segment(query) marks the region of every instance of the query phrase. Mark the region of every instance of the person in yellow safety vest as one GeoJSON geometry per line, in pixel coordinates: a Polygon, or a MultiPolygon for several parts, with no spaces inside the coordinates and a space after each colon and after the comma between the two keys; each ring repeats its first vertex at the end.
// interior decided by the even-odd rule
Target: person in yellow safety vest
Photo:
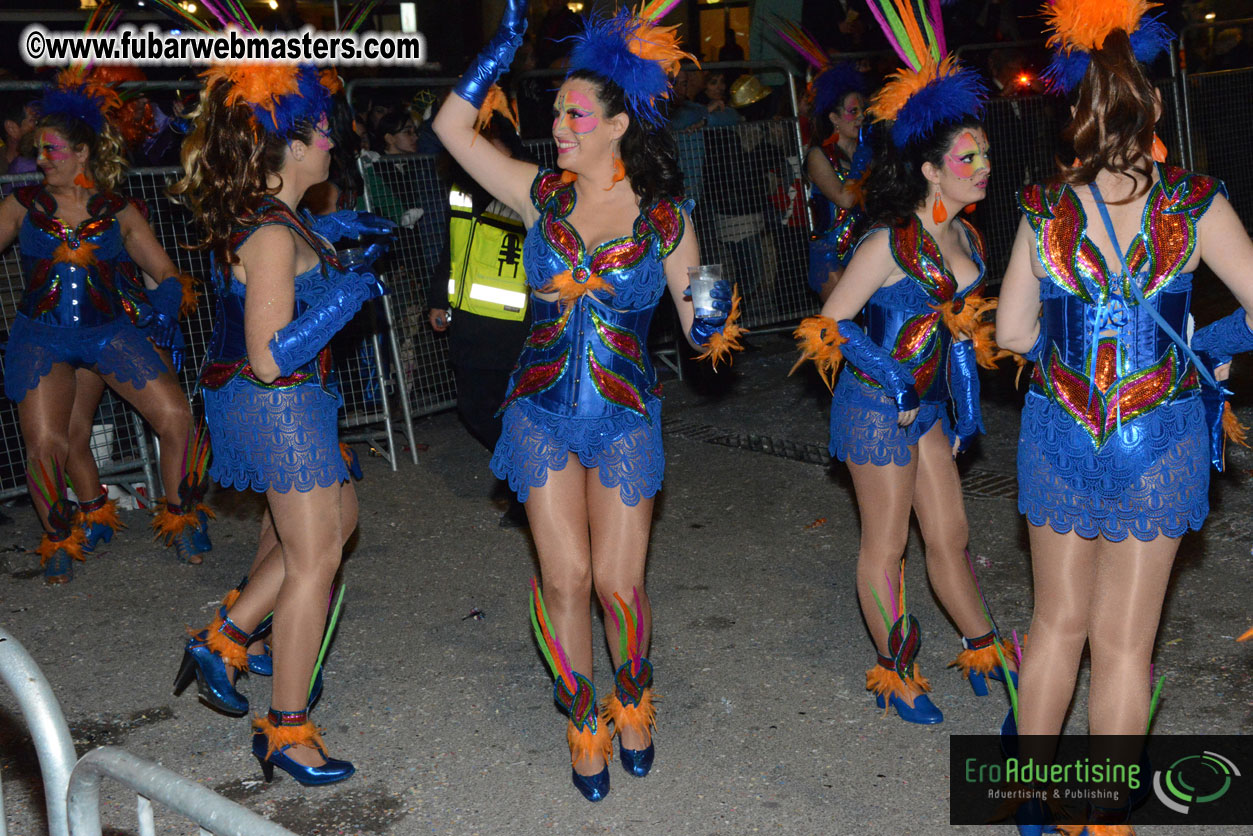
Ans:
{"type": "MultiPolygon", "coordinates": [[[[456,384],[458,414],[473,436],[491,452],[501,433],[501,419],[495,414],[506,394],[509,376],[529,330],[528,293],[522,259],[522,247],[526,233],[520,217],[488,194],[445,153],[439,168],[449,188],[448,236],[428,287],[429,321],[435,331],[448,333],[450,358],[456,384]]],[[[487,140],[512,156],[526,156],[512,125],[497,113],[479,141],[487,140]]],[[[509,495],[509,507],[499,520],[502,527],[526,526],[525,510],[502,482],[498,487],[509,495]]]]}

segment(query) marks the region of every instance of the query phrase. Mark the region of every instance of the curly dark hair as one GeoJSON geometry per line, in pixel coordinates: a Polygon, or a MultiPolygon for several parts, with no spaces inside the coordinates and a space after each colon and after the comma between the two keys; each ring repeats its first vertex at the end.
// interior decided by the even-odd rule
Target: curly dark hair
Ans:
{"type": "Polygon", "coordinates": [[[916,211],[926,200],[930,187],[922,172],[922,163],[929,162],[937,167],[942,164],[943,156],[957,135],[965,129],[982,129],[982,123],[972,115],[961,119],[942,123],[936,127],[928,137],[914,142],[903,148],[898,148],[891,140],[889,130],[875,130],[876,144],[874,175],[867,181],[865,198],[867,211],[872,223],[900,224],[916,211]]]}
{"type": "Polygon", "coordinates": [[[1154,87],[1135,57],[1126,32],[1120,29],[1109,33],[1101,48],[1092,51],[1090,64],[1082,80],[1070,97],[1075,114],[1062,136],[1075,150],[1076,164],[1067,164],[1057,158],[1057,180],[1072,185],[1091,184],[1101,169],[1110,169],[1132,177],[1138,175],[1143,181],[1143,189],[1128,197],[1127,202],[1144,193],[1151,180],[1150,164],[1145,158],[1152,145],[1156,121],[1157,98],[1154,87]]]}
{"type": "MultiPolygon", "coordinates": [[[[677,149],[670,132],[663,128],[651,128],[628,112],[630,119],[627,130],[619,142],[619,152],[628,178],[642,208],[647,208],[664,199],[683,199],[683,174],[678,164],[677,149]]],[[[605,108],[605,115],[611,118],[626,111],[623,89],[611,80],[589,70],[574,70],[566,78],[584,80],[596,86],[598,99],[605,108]]]]}
{"type": "Polygon", "coordinates": [[[247,103],[225,104],[230,85],[219,82],[202,92],[192,131],[183,144],[181,154],[184,177],[169,187],[169,193],[189,207],[205,229],[205,239],[188,247],[210,251],[221,265],[238,263],[238,256],[229,248],[229,238],[234,228],[256,213],[263,198],[276,193],[281,186],[270,188],[268,183],[270,176],[278,176],[283,166],[288,143],[293,140],[311,143],[314,125],[308,121],[299,124],[286,140],[260,128],[247,103]]]}
{"type": "Polygon", "coordinates": [[[82,120],[60,113],[51,113],[40,117],[36,124],[36,135],[40,129],[51,129],[61,135],[73,150],[85,145],[88,151],[86,167],[87,173],[101,192],[110,192],[117,188],[125,175],[127,164],[124,152],[124,144],[120,135],[109,120],[104,120],[101,130],[97,132],[82,120]]]}

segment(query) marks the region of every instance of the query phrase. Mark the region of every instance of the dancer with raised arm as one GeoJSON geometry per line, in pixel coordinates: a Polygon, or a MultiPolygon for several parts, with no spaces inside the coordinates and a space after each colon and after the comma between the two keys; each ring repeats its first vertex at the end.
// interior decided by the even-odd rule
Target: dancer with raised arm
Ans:
{"type": "Polygon", "coordinates": [[[647,775],[652,763],[652,665],[647,655],[652,613],[643,582],[653,503],[664,474],[659,401],[647,347],[648,326],[658,302],[668,288],[690,342],[716,360],[736,347],[735,304],[725,281],[716,288],[713,314],[698,318],[684,291],[699,254],[672,142],[659,109],[682,56],[672,30],[654,24],[675,2],[651,2],[636,16],[624,11],[611,18],[589,17],[574,43],[568,75],[558,92],[552,127],[560,172],[510,158],[475,135],[475,121],[496,78],[507,68],[525,30],[525,1],[510,0],[498,32],[440,109],[434,126],[444,145],[470,175],[521,216],[528,231],[523,255],[534,321],[503,407],[503,429],[491,465],[524,502],[539,556],[545,598],[534,589],[535,620],[541,648],[556,674],[555,699],[570,716],[568,732],[575,786],[592,802],[608,793],[612,722],[624,767],[635,776],[647,775]],[[603,603],[616,684],[601,712],[592,678],[591,590],[603,603]]]}
{"type": "MultiPolygon", "coordinates": [[[[813,360],[830,386],[839,363],[848,361],[834,388],[830,422],[830,453],[850,467],[862,525],[856,577],[860,605],[878,654],[878,663],[867,672],[866,681],[880,708],[892,707],[906,721],[924,724],[941,723],[944,715],[928,696],[930,682],[919,674],[915,658],[921,642],[920,624],[907,608],[902,561],[912,512],[916,514],[924,541],[928,575],[939,601],[962,632],[962,649],[955,662],[978,695],[988,694],[986,678],[998,676],[997,634],[987,618],[969,563],[967,525],[955,456],[983,432],[976,365],[993,366],[992,326],[980,318],[994,304],[983,298],[984,246],[981,236],[959,213],[985,196],[990,170],[987,138],[978,120],[985,99],[978,75],[945,53],[941,21],[911,21],[913,33],[934,32],[934,40],[892,41],[907,67],[893,75],[872,101],[869,113],[882,124],[885,141],[865,198],[873,226],[860,241],[843,276],[817,316],[804,320],[797,332],[805,359],[813,360]],[[864,328],[852,321],[861,312],[864,328]]],[[[895,29],[882,21],[894,12],[888,2],[871,5],[890,39],[895,29]]]]}
{"type": "MultiPolygon", "coordinates": [[[[1045,9],[1056,54],[1047,75],[1052,88],[1068,94],[1073,116],[1063,135],[1077,155],[1073,163],[1060,165],[1052,183],[1028,187],[1019,198],[1023,215],[1000,297],[997,327],[999,342],[1035,363],[1022,416],[1018,456],[1019,508],[1029,524],[1035,599],[1032,625],[1021,672],[1018,731],[1026,736],[1059,735],[1072,699],[1084,645],[1092,651],[1088,725],[1092,735],[1143,736],[1150,720],[1150,662],[1171,570],[1182,536],[1207,517],[1210,457],[1221,467],[1222,382],[1232,355],[1253,349],[1253,246],[1218,180],[1165,164],[1165,150],[1153,132],[1163,105],[1143,66],[1165,51],[1174,35],[1137,0],[1057,0],[1045,9]],[[1187,339],[1193,273],[1204,261],[1244,307],[1187,339]]],[[[1126,805],[1113,804],[1086,812],[1087,835],[1129,832],[1126,805]]],[[[1038,833],[1052,825],[1039,819],[1022,824],[1022,833],[1038,833]]],[[[1069,834],[1086,832],[1081,823],[1059,828],[1069,834]]]]}

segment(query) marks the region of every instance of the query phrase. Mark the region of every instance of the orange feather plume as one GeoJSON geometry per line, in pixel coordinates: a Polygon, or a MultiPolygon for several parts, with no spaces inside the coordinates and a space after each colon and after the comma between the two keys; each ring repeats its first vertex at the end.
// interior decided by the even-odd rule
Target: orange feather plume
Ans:
{"type": "Polygon", "coordinates": [[[200,503],[193,508],[188,508],[183,514],[175,514],[170,511],[166,500],[162,499],[159,503],[159,509],[152,521],[151,525],[154,532],[154,539],[163,539],[167,546],[172,545],[174,539],[179,535],[189,526],[195,527],[199,525],[199,517],[198,512],[203,511],[210,518],[215,518],[214,512],[207,506],[200,503]]]}
{"type": "Polygon", "coordinates": [[[684,58],[700,65],[695,57],[681,49],[676,26],[657,26],[646,20],[641,20],[628,36],[628,47],[632,53],[641,58],[658,62],[668,77],[677,74],[684,58]]]}
{"type": "Polygon", "coordinates": [[[490,125],[493,113],[498,113],[511,123],[515,131],[519,131],[519,122],[516,110],[499,85],[492,85],[479,109],[474,126],[475,133],[482,133],[490,125]]]}
{"type": "Polygon", "coordinates": [[[319,81],[328,91],[332,95],[338,94],[344,89],[344,85],[337,71],[332,66],[319,71],[319,81]]]}
{"type": "Polygon", "coordinates": [[[955,55],[949,55],[937,64],[928,55],[926,62],[917,70],[903,68],[892,74],[875,95],[867,111],[876,121],[893,120],[910,98],[935,80],[960,73],[960,68],[955,55]]]}
{"type": "Polygon", "coordinates": [[[240,595],[240,591],[237,587],[236,589],[229,590],[223,598],[221,604],[228,611],[232,608],[237,601],[240,595]]]}
{"type": "Polygon", "coordinates": [[[1102,47],[1108,34],[1119,28],[1129,35],[1136,30],[1142,17],[1150,10],[1160,5],[1146,0],[1053,0],[1044,13],[1047,28],[1051,33],[1046,44],[1051,48],[1076,49],[1089,52],[1102,47]]]}
{"type": "Polygon", "coordinates": [[[630,729],[651,739],[652,733],[655,728],[656,707],[654,703],[655,698],[650,687],[643,690],[639,706],[624,705],[615,693],[605,698],[603,717],[613,722],[616,733],[620,734],[623,729],[630,729]]]}
{"type": "Polygon", "coordinates": [[[118,515],[116,503],[110,498],[99,508],[93,511],[79,512],[79,522],[87,524],[103,524],[115,531],[125,527],[118,515]]]}
{"type": "Polygon", "coordinates": [[[275,111],[277,97],[299,93],[298,77],[299,67],[293,63],[231,63],[214,65],[202,74],[206,88],[222,83],[230,84],[231,88],[225,99],[227,106],[233,106],[241,102],[263,108],[273,115],[275,111]]]}
{"type": "Polygon", "coordinates": [[[196,287],[196,279],[190,274],[183,271],[178,277],[181,287],[180,315],[184,317],[190,316],[198,309],[199,297],[196,287]]]}
{"type": "MultiPolygon", "coordinates": [[[[224,620],[219,616],[214,619],[206,629],[205,645],[221,658],[226,666],[238,671],[242,671],[247,668],[247,655],[245,646],[234,641],[219,631],[224,620]]],[[[198,635],[196,631],[188,629],[188,633],[193,636],[198,635]]]]}
{"type": "Polygon", "coordinates": [[[108,118],[122,106],[122,101],[119,94],[112,86],[89,74],[83,66],[77,65],[61,71],[57,76],[57,86],[67,89],[80,86],[84,87],[86,93],[92,97],[97,98],[101,103],[101,112],[108,118]]]}
{"type": "Polygon", "coordinates": [[[789,376],[793,373],[806,361],[813,361],[820,376],[829,390],[833,390],[836,375],[843,358],[840,347],[846,340],[839,332],[836,322],[829,317],[821,316],[812,316],[803,320],[794,332],[794,336],[798,340],[801,356],[789,372],[789,376]]]}
{"type": "Polygon", "coordinates": [[[69,263],[81,267],[86,267],[94,263],[95,259],[94,253],[97,248],[95,244],[88,241],[81,241],[77,247],[72,247],[67,243],[62,243],[55,249],[52,260],[56,262],[69,263]]]}
{"type": "MultiPolygon", "coordinates": [[[[958,667],[961,671],[964,678],[968,678],[971,672],[985,674],[1001,670],[1001,664],[995,646],[990,646],[975,650],[963,649],[948,667],[958,667]]],[[[1014,651],[1011,643],[1007,640],[1001,640],[1001,646],[1004,657],[1012,670],[1017,670],[1014,651]]]]}
{"type": "Polygon", "coordinates": [[[1239,642],[1243,642],[1252,638],[1253,638],[1253,627],[1252,627],[1241,635],[1237,640],[1239,642]]]}
{"type": "Polygon", "coordinates": [[[954,312],[954,300],[930,307],[941,313],[945,324],[955,339],[970,338],[974,345],[977,364],[987,369],[994,369],[998,360],[1012,353],[996,347],[994,336],[995,332],[994,323],[984,319],[983,315],[996,309],[998,305],[998,299],[986,299],[979,293],[974,293],[965,299],[959,312],[954,312]]]}
{"type": "Polygon", "coordinates": [[[612,293],[612,286],[598,275],[592,272],[586,282],[578,283],[573,277],[572,271],[568,270],[555,276],[544,289],[545,292],[557,292],[562,303],[569,304],[587,293],[600,292],[612,293]]]}
{"type": "Polygon", "coordinates": [[[716,370],[719,362],[724,360],[730,365],[733,351],[742,351],[743,347],[739,340],[748,331],[736,324],[740,316],[740,309],[741,299],[737,284],[732,291],[732,308],[721,333],[716,333],[711,336],[703,352],[697,356],[697,360],[710,359],[712,368],[716,370]]]}
{"type": "Polygon", "coordinates": [[[63,550],[74,560],[85,562],[84,548],[85,542],[85,533],[81,527],[75,526],[68,537],[62,540],[54,541],[46,534],[44,534],[39,545],[33,552],[40,557],[40,567],[45,566],[58,550],[63,550]]]}
{"type": "Polygon", "coordinates": [[[585,729],[579,730],[572,721],[568,722],[567,731],[567,741],[570,749],[572,766],[577,766],[581,761],[592,760],[594,756],[598,754],[606,761],[612,760],[612,735],[607,723],[607,717],[603,713],[601,717],[602,722],[598,723],[595,732],[585,729]]]}
{"type": "Polygon", "coordinates": [[[885,715],[890,707],[890,697],[895,696],[912,706],[916,697],[931,690],[930,682],[918,673],[916,664],[914,665],[910,677],[903,680],[895,671],[877,664],[866,671],[866,689],[885,699],[885,715]]]}
{"type": "Polygon", "coordinates": [[[301,745],[317,749],[325,755],[325,745],[321,737],[319,729],[310,720],[300,725],[274,725],[267,715],[253,719],[253,729],[266,735],[268,745],[266,758],[287,746],[294,745],[301,745]]]}
{"type": "Polygon", "coordinates": [[[1222,421],[1224,433],[1229,440],[1242,446],[1249,447],[1247,436],[1248,427],[1240,423],[1230,403],[1225,403],[1222,421]]]}

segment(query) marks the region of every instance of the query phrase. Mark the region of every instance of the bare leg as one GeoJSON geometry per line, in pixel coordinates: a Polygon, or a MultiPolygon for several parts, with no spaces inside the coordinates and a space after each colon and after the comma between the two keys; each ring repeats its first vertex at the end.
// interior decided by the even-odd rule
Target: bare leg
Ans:
{"type": "Polygon", "coordinates": [[[899,572],[900,561],[907,544],[910,516],[919,457],[916,448],[911,451],[910,462],[904,465],[849,464],[861,519],[861,533],[857,569],[857,590],[862,613],[877,651],[886,656],[888,652],[887,633],[874,596],[890,611],[893,595],[886,580],[890,577],[894,585],[899,572]]]}
{"type": "MultiPolygon", "coordinates": [[[[69,429],[76,384],[74,369],[67,364],[59,363],[54,365],[49,373],[40,379],[36,388],[28,391],[18,406],[19,422],[27,454],[27,473],[37,472],[40,464],[51,475],[54,465],[64,466],[69,453],[69,429]]],[[[45,532],[51,532],[43,500],[32,495],[33,503],[45,532]]]]}
{"type": "Polygon", "coordinates": [[[1151,692],[1149,669],[1156,635],[1172,567],[1180,540],[1163,536],[1146,542],[1130,536],[1120,543],[1102,541],[1088,618],[1092,673],[1089,706],[1089,728],[1092,735],[1140,736],[1146,732],[1151,692]]]}
{"type": "MultiPolygon", "coordinates": [[[[164,493],[168,502],[175,505],[179,503],[178,488],[183,476],[183,454],[186,449],[192,422],[190,406],[171,369],[167,368],[160,376],[148,381],[141,389],[120,381],[112,375],[103,375],[104,380],[110,387],[135,408],[152,427],[159,439],[161,447],[161,474],[164,493]]],[[[201,562],[193,557],[192,562],[201,562]]]]}
{"type": "Polygon", "coordinates": [[[1060,534],[1046,526],[1030,526],[1034,597],[1034,609],[1029,641],[1020,670],[1018,727],[1021,735],[1059,735],[1072,698],[1081,657],[1089,630],[1089,617],[1095,584],[1097,555],[1100,541],[1085,539],[1074,533],[1060,534]]]}
{"type": "MultiPolygon", "coordinates": [[[[637,616],[642,621],[644,641],[639,653],[647,657],[651,630],[651,605],[644,586],[646,561],[654,500],[650,497],[633,506],[623,504],[619,487],[608,488],[601,484],[597,469],[588,469],[586,473],[586,489],[591,538],[592,576],[598,598],[612,605],[615,593],[633,608],[634,596],[638,592],[640,607],[637,616]]],[[[637,750],[646,748],[651,741],[638,730],[625,726],[619,730],[622,747],[637,750]]],[[[625,662],[620,653],[619,632],[613,625],[612,619],[606,618],[605,629],[615,669],[625,662]]]]}
{"type": "Polygon", "coordinates": [[[75,371],[76,386],[70,420],[68,439],[69,443],[66,465],[66,473],[80,501],[87,502],[99,496],[102,488],[98,467],[90,447],[91,435],[96,413],[105,389],[105,383],[97,373],[81,368],[75,371]]]}
{"type": "MultiPolygon", "coordinates": [[[[592,679],[591,599],[592,568],[586,484],[590,474],[574,454],[570,454],[563,470],[549,470],[545,485],[532,489],[525,504],[539,558],[545,604],[555,635],[565,651],[573,670],[592,679]]],[[[593,775],[604,769],[604,761],[596,753],[592,758],[579,761],[580,774],[593,775]]]]}
{"type": "Polygon", "coordinates": [[[926,550],[926,563],[930,582],[941,604],[965,636],[971,638],[983,635],[990,630],[965,553],[969,538],[968,524],[962,499],[960,479],[947,438],[938,423],[921,438],[916,452],[919,462],[914,498],[914,504],[926,550]]]}
{"type": "MultiPolygon", "coordinates": [[[[283,575],[274,607],[274,626],[272,642],[274,661],[272,708],[281,711],[303,711],[307,707],[311,680],[327,619],[327,601],[342,558],[342,545],[346,539],[342,526],[341,501],[346,491],[352,491],[351,484],[324,488],[316,487],[309,491],[266,492],[280,541],[283,575]]],[[[298,762],[307,765],[319,765],[326,762],[320,752],[310,747],[293,746],[287,754],[298,762]]]]}

